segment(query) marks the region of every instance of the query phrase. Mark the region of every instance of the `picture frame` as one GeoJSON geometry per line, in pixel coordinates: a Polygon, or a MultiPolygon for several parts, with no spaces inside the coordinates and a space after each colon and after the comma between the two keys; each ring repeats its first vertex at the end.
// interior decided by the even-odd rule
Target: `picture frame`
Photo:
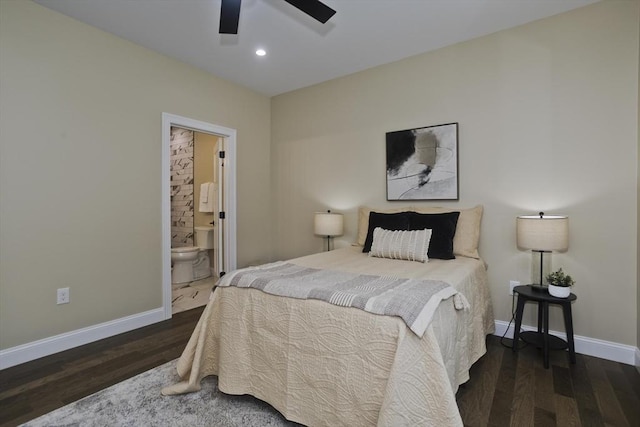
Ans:
{"type": "Polygon", "coordinates": [[[459,200],[458,157],[458,122],[390,132],[386,132],[386,173],[387,201],[414,200],[459,200]]]}

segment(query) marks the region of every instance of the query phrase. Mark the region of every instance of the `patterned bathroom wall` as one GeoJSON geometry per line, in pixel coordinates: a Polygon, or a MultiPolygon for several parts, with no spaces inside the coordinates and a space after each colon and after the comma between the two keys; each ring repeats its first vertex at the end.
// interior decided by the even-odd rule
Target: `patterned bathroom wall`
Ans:
{"type": "Polygon", "coordinates": [[[194,212],[194,131],[173,127],[171,129],[170,152],[171,219],[171,248],[177,247],[194,246],[193,224],[194,212]]]}

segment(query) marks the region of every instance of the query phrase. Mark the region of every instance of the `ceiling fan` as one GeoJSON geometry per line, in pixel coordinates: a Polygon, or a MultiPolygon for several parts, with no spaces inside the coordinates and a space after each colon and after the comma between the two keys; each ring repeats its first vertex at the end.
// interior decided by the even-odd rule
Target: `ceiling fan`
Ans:
{"type": "MultiPolygon", "coordinates": [[[[219,29],[220,34],[238,34],[238,26],[241,0],[221,0],[221,9],[219,29]]],[[[324,24],[337,12],[318,0],[283,0],[315,19],[324,24]]]]}

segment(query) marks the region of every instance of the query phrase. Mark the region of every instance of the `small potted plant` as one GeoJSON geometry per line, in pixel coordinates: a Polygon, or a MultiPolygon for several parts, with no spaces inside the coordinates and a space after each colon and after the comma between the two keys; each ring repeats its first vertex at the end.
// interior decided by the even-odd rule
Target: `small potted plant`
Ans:
{"type": "Polygon", "coordinates": [[[561,267],[560,269],[547,275],[546,278],[549,285],[548,290],[550,295],[560,298],[567,298],[570,294],[570,287],[574,285],[575,283],[573,279],[570,275],[565,274],[561,267]]]}

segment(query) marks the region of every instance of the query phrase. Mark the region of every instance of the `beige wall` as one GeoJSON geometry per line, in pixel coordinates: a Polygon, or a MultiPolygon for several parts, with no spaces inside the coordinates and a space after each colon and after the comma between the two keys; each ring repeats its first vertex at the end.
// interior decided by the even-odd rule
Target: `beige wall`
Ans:
{"type": "Polygon", "coordinates": [[[238,264],[242,266],[256,259],[270,257],[269,206],[270,99],[86,25],[28,1],[0,1],[0,256],[0,350],[160,307],[162,303],[161,266],[161,114],[166,112],[237,129],[238,237],[238,264]],[[56,306],[56,288],[69,286],[71,304],[56,306]]]}
{"type": "Polygon", "coordinates": [[[204,212],[200,212],[199,208],[200,192],[200,187],[203,182],[216,182],[214,171],[215,152],[218,136],[195,132],[194,137],[194,226],[200,226],[209,225],[215,218],[214,213],[204,212]]]}
{"type": "MultiPolygon", "coordinates": [[[[203,182],[217,182],[217,168],[215,168],[216,147],[219,137],[212,135],[198,132],[194,132],[194,139],[194,226],[208,226],[213,221],[216,228],[219,221],[216,214],[218,210],[218,203],[214,201],[214,212],[200,212],[199,208],[200,194],[200,187],[203,182]]],[[[218,275],[216,252],[212,249],[208,251],[210,259],[210,265],[218,275]]],[[[194,245],[198,244],[196,237],[196,232],[194,228],[194,245]]],[[[214,245],[217,246],[217,236],[214,236],[214,245]]],[[[217,189],[213,196],[217,199],[218,196],[217,189]]]]}
{"type": "MultiPolygon", "coordinates": [[[[528,282],[531,256],[515,247],[515,216],[546,211],[570,216],[570,251],[554,255],[554,267],[563,267],[576,278],[578,299],[574,308],[575,334],[631,345],[637,344],[638,206],[637,178],[638,164],[638,2],[615,1],[604,2],[450,47],[279,96],[272,100],[272,171],[275,229],[274,241],[278,257],[286,258],[322,250],[322,239],[312,234],[313,211],[329,208],[346,213],[346,233],[336,244],[347,245],[355,239],[357,205],[400,206],[385,201],[385,132],[459,121],[460,202],[420,204],[468,207],[482,203],[485,207],[480,252],[488,263],[496,318],[510,320],[511,298],[507,293],[510,278],[528,282]]],[[[553,327],[564,330],[554,309],[553,327]]]]}

